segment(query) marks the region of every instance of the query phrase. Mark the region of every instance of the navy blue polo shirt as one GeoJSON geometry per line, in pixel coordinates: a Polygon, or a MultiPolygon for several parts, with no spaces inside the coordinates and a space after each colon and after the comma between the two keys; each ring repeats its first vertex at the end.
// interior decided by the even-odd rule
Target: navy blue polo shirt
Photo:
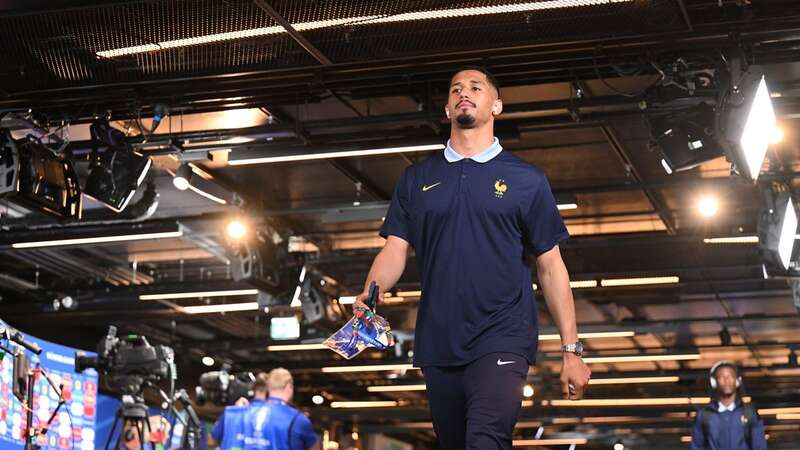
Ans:
{"type": "Polygon", "coordinates": [[[380,234],[384,238],[392,235],[409,242],[415,250],[422,291],[416,322],[414,364],[419,367],[464,365],[489,353],[508,352],[522,355],[532,364],[535,360],[538,344],[537,312],[532,286],[530,255],[539,256],[569,236],[544,173],[502,148],[495,137],[492,147],[471,158],[463,158],[448,145],[444,151],[406,169],[398,182],[380,234]]]}

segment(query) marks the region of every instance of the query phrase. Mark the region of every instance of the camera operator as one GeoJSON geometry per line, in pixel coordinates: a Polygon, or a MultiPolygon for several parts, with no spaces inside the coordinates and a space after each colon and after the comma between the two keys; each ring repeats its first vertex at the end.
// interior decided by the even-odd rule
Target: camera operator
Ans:
{"type": "Polygon", "coordinates": [[[209,447],[219,447],[223,450],[227,450],[236,447],[248,450],[254,449],[301,450],[320,450],[320,440],[313,430],[310,420],[303,414],[289,405],[294,393],[293,379],[288,369],[276,368],[270,372],[258,374],[254,387],[254,399],[249,402],[244,398],[237,399],[236,406],[227,406],[207,439],[209,447]]]}

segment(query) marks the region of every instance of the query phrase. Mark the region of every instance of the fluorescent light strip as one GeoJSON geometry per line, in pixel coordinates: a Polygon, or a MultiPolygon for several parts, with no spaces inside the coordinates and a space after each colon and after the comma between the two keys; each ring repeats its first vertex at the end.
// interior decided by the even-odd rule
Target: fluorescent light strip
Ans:
{"type": "MultiPolygon", "coordinates": [[[[296,351],[311,350],[328,349],[322,344],[287,344],[283,345],[272,345],[267,347],[267,351],[296,351]]],[[[579,333],[579,338],[584,339],[631,337],[636,333],[632,331],[621,331],[619,332],[607,332],[585,333],[579,333]]],[[[540,341],[555,340],[560,340],[560,335],[556,334],[547,334],[538,336],[540,341]]],[[[355,299],[355,297],[339,297],[340,304],[353,304],[346,299],[355,299]]]]}
{"type": "MultiPolygon", "coordinates": [[[[574,280],[569,282],[570,288],[574,289],[587,288],[595,288],[598,284],[596,280],[574,280]]],[[[535,291],[539,289],[539,287],[535,282],[532,285],[533,290],[535,291]]]]}
{"type": "Polygon", "coordinates": [[[223,304],[217,305],[209,305],[195,306],[181,307],[180,311],[190,314],[219,313],[222,312],[228,312],[247,311],[258,310],[259,306],[257,302],[248,302],[246,303],[223,304]]]}
{"type": "Polygon", "coordinates": [[[557,208],[559,211],[562,210],[573,210],[578,208],[578,205],[575,203],[565,203],[563,204],[557,204],[557,208]]]}
{"type": "Polygon", "coordinates": [[[800,420],[800,414],[777,414],[776,417],[777,420],[800,420]]]}
{"type": "Polygon", "coordinates": [[[277,352],[280,351],[290,351],[313,350],[321,350],[330,348],[320,343],[316,343],[314,344],[296,344],[274,345],[267,346],[267,351],[277,352]]]}
{"type": "MultiPolygon", "coordinates": [[[[671,416],[671,413],[660,416],[651,417],[629,416],[591,416],[580,419],[573,423],[593,424],[624,423],[648,423],[669,421],[674,422],[685,422],[690,416],[686,413],[677,413],[677,415],[671,416]]],[[[556,419],[554,419],[552,423],[556,424],[556,419]]]]}
{"type": "Polygon", "coordinates": [[[183,236],[183,230],[175,231],[124,235],[80,238],[64,239],[54,240],[25,242],[15,243],[11,244],[12,248],[22,249],[31,248],[76,245],[86,244],[105,243],[155,239],[171,238],[175,238],[183,236]]]}
{"type": "Polygon", "coordinates": [[[589,441],[585,438],[566,438],[562,439],[541,439],[515,440],[511,442],[514,447],[535,446],[537,447],[544,446],[569,445],[580,445],[585,444],[589,441]]]}
{"type": "Polygon", "coordinates": [[[420,297],[422,293],[421,291],[417,290],[415,291],[400,291],[395,294],[399,297],[420,297]]]}
{"type": "Polygon", "coordinates": [[[675,383],[681,379],[677,376],[663,376],[659,377],[633,377],[621,378],[589,379],[589,385],[605,385],[628,384],[637,384],[660,383],[675,383]]]}
{"type": "Polygon", "coordinates": [[[411,364],[385,364],[383,365],[373,365],[351,366],[328,367],[324,367],[320,370],[324,373],[342,373],[359,372],[382,371],[405,370],[413,370],[411,369],[420,370],[411,364]]]}
{"type": "Polygon", "coordinates": [[[367,392],[396,392],[419,391],[426,391],[426,384],[416,384],[414,385],[401,385],[379,386],[371,386],[367,387],[367,392]]]}
{"type": "Polygon", "coordinates": [[[355,303],[356,297],[357,296],[342,296],[344,297],[339,297],[338,302],[343,305],[350,305],[355,303]]]}
{"type": "Polygon", "coordinates": [[[237,290],[204,291],[192,292],[167,293],[159,294],[147,294],[138,296],[140,300],[157,300],[180,299],[194,298],[240,296],[253,295],[257,295],[259,291],[256,289],[241,289],[237,290]]]}
{"type": "MultiPolygon", "coordinates": [[[[680,439],[682,443],[691,443],[692,441],[692,436],[686,435],[685,436],[681,436],[680,439]]],[[[768,440],[769,440],[770,436],[768,433],[766,434],[765,435],[765,439],[768,440]]]]}
{"type": "Polygon", "coordinates": [[[709,244],[755,244],[759,243],[759,236],[736,236],[734,237],[729,237],[707,238],[704,239],[703,242],[709,244]]]}
{"type": "MultiPolygon", "coordinates": [[[[548,0],[550,1],[530,2],[516,4],[422,11],[384,16],[375,15],[334,19],[296,23],[291,25],[298,31],[307,31],[345,25],[355,26],[377,24],[464,17],[515,13],[539,10],[571,8],[629,2],[633,0],[548,0]]],[[[101,51],[95,53],[99,58],[110,58],[152,52],[169,49],[281,34],[287,32],[282,26],[271,26],[252,29],[206,35],[101,51]]]]}
{"type": "Polygon", "coordinates": [[[758,412],[761,415],[766,415],[789,414],[800,414],[800,407],[783,407],[781,408],[771,408],[759,409],[758,412]]]}
{"type": "Polygon", "coordinates": [[[700,354],[674,354],[672,355],[643,355],[621,356],[589,357],[582,358],[586,364],[592,363],[616,363],[639,362],[672,361],[677,361],[696,360],[700,359],[700,354]]]}
{"type": "Polygon", "coordinates": [[[569,282],[570,288],[574,289],[587,288],[595,288],[598,284],[596,280],[574,280],[569,282]]]}
{"type": "MultiPolygon", "coordinates": [[[[617,332],[599,332],[579,333],[578,336],[581,339],[613,338],[631,337],[636,335],[634,331],[619,331],[617,332]]],[[[561,338],[559,334],[543,334],[539,336],[539,341],[543,341],[560,340],[561,338]]]]}
{"type": "Polygon", "coordinates": [[[606,287],[628,286],[643,285],[666,284],[670,284],[679,283],[680,280],[678,276],[663,276],[659,277],[651,277],[629,278],[607,279],[601,279],[601,286],[606,287]]]}
{"type": "Polygon", "coordinates": [[[389,407],[394,407],[398,406],[398,401],[335,401],[330,403],[330,408],[366,408],[389,407]]]}
{"type": "Polygon", "coordinates": [[[592,399],[572,400],[556,399],[542,402],[542,404],[557,407],[589,407],[612,406],[658,406],[681,405],[687,405],[706,404],[710,402],[710,397],[675,397],[673,398],[629,398],[607,399],[592,399]]]}
{"type": "MultiPolygon", "coordinates": [[[[664,376],[662,377],[640,377],[618,378],[596,379],[591,379],[588,384],[595,385],[630,384],[663,383],[669,383],[678,382],[680,378],[677,376],[664,376]]],[[[412,385],[399,385],[377,386],[371,386],[367,387],[367,392],[397,392],[420,391],[426,390],[426,384],[416,384],[412,385]]]]}
{"type": "Polygon", "coordinates": [[[279,156],[238,159],[229,159],[228,164],[232,166],[242,165],[271,163],[325,159],[339,158],[361,156],[366,156],[436,150],[441,150],[446,147],[442,144],[431,144],[427,145],[421,145],[381,148],[360,150],[339,151],[279,156]]]}

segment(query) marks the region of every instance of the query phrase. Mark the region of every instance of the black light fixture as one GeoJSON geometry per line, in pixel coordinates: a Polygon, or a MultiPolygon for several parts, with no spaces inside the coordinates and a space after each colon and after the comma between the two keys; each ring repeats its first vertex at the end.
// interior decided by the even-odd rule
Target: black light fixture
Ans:
{"type": "Polygon", "coordinates": [[[723,327],[719,334],[721,345],[726,347],[731,345],[732,341],[732,337],[730,331],[726,328],[728,327],[723,327]]]}
{"type": "Polygon", "coordinates": [[[696,106],[684,111],[665,115],[649,117],[652,138],[657,144],[661,152],[663,169],[669,174],[690,169],[708,161],[724,155],[724,151],[714,137],[715,123],[715,113],[713,107],[705,103],[701,103],[696,106]]]}
{"type": "Polygon", "coordinates": [[[67,158],[57,154],[36,140],[32,139],[14,140],[7,130],[0,130],[0,198],[5,198],[23,206],[62,219],[80,219],[82,210],[82,200],[79,181],[72,164],[67,158]]]}
{"type": "Polygon", "coordinates": [[[85,194],[103,203],[116,212],[120,212],[124,210],[145,178],[151,165],[151,159],[133,151],[125,142],[125,136],[123,132],[112,127],[107,120],[103,119],[94,122],[90,127],[90,131],[92,139],[92,158],[90,172],[84,188],[85,194]],[[105,151],[100,152],[102,146],[105,151]]]}
{"type": "Polygon", "coordinates": [[[756,181],[765,158],[768,147],[776,126],[776,119],[763,68],[759,66],[750,66],[745,69],[741,58],[732,58],[730,62],[730,78],[720,105],[719,128],[718,132],[720,141],[738,172],[751,181],[756,181]]]}

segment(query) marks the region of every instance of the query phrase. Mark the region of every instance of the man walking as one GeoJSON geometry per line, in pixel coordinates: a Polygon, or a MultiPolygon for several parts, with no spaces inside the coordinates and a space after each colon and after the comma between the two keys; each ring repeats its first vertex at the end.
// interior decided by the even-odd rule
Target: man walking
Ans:
{"type": "Polygon", "coordinates": [[[711,369],[709,375],[709,381],[714,393],[711,403],[699,411],[696,417],[692,438],[692,450],[767,450],[763,421],[751,405],[744,405],[739,395],[742,385],[742,379],[735,364],[729,361],[718,361],[711,369]]]}
{"type": "Polygon", "coordinates": [[[445,111],[452,124],[450,140],[445,151],[407,169],[398,182],[380,235],[387,239],[370,270],[365,285],[354,306],[362,307],[370,283],[374,280],[383,291],[391,289],[403,273],[409,248],[414,247],[423,290],[415,331],[414,364],[423,369],[433,422],[441,447],[446,450],[481,449],[509,449],[529,366],[535,362],[538,342],[538,324],[530,266],[533,258],[548,307],[560,333],[562,342],[561,390],[565,398],[580,399],[591,373],[581,359],[582,345],[577,338],[575,311],[568,275],[557,245],[568,236],[544,173],[503,149],[493,131],[495,117],[503,111],[496,79],[481,67],[466,67],[453,74],[445,111]]]}

